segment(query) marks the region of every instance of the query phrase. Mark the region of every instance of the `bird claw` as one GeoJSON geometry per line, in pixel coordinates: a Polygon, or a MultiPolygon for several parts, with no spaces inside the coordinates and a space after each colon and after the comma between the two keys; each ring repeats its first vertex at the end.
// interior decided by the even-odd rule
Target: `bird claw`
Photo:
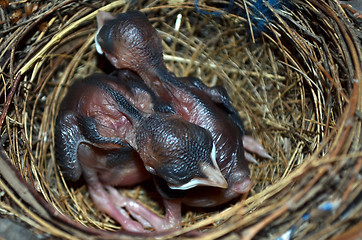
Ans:
{"type": "Polygon", "coordinates": [[[245,158],[250,162],[255,164],[259,164],[258,163],[256,160],[250,153],[254,153],[263,158],[265,158],[272,159],[272,158],[266,151],[261,144],[251,137],[249,136],[243,136],[243,141],[244,149],[249,152],[245,152],[245,158]]]}
{"type": "Polygon", "coordinates": [[[245,159],[249,162],[253,164],[257,165],[259,164],[255,158],[248,152],[245,151],[244,153],[245,155],[245,159]]]}
{"type": "Polygon", "coordinates": [[[166,216],[167,217],[163,218],[157,215],[143,205],[137,201],[131,198],[125,197],[119,194],[119,192],[114,188],[109,186],[105,188],[108,190],[114,204],[118,206],[126,209],[132,217],[138,221],[144,228],[152,228],[158,232],[163,232],[174,228],[180,226],[181,216],[174,217],[174,212],[178,212],[179,209],[176,209],[165,204],[166,210],[166,216]],[[170,214],[169,212],[173,212],[170,214]]]}
{"type": "Polygon", "coordinates": [[[136,221],[134,221],[124,209],[116,205],[113,199],[112,200],[112,195],[107,193],[106,191],[100,183],[94,185],[96,186],[89,185],[89,191],[93,201],[97,208],[102,211],[106,213],[114,219],[121,225],[124,230],[132,232],[144,233],[149,231],[145,230],[143,225],[136,221]]]}

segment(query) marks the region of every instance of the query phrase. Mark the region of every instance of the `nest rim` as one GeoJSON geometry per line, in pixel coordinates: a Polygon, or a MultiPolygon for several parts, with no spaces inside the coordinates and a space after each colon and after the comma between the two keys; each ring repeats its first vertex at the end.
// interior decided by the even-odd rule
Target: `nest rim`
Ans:
{"type": "MultiPolygon", "coordinates": [[[[345,39],[354,68],[354,73],[351,90],[349,96],[342,92],[337,93],[344,99],[343,108],[334,126],[342,126],[338,128],[334,128],[328,133],[327,137],[320,142],[320,146],[295,169],[289,172],[278,181],[252,196],[247,198],[231,207],[197,222],[165,237],[169,238],[179,236],[185,232],[207,226],[216,222],[226,222],[230,225],[222,224],[207,232],[208,238],[216,238],[246,226],[243,235],[247,239],[252,237],[272,220],[277,218],[304,202],[304,198],[320,179],[331,170],[331,165],[342,161],[346,163],[337,166],[345,166],[351,158],[361,159],[362,153],[357,151],[349,153],[347,148],[358,149],[359,140],[350,132],[361,133],[361,127],[355,119],[354,125],[349,123],[354,120],[356,111],[361,111],[362,100],[358,93],[362,91],[361,68],[359,63],[361,58],[360,50],[356,49],[355,39],[352,38],[335,13],[331,14],[345,39]],[[278,204],[271,206],[265,206],[266,199],[279,194],[283,190],[287,189],[298,181],[304,182],[305,186],[301,188],[299,193],[291,199],[283,199],[278,204]],[[308,172],[313,170],[317,172],[315,176],[308,180],[303,179],[308,172]],[[242,222],[238,217],[231,216],[243,216],[242,222]],[[258,218],[262,219],[259,223],[255,223],[258,218]],[[271,214],[265,217],[265,212],[271,214]],[[340,142],[348,142],[344,145],[340,142]]],[[[39,72],[39,66],[44,63],[48,52],[57,44],[64,40],[69,33],[83,24],[96,18],[97,10],[90,13],[84,17],[71,23],[58,33],[38,52],[22,66],[16,69],[12,86],[16,86],[22,77],[26,77],[26,84],[32,84],[39,72]]],[[[93,41],[94,33],[81,46],[77,54],[72,58],[71,62],[58,82],[59,86],[67,86],[68,77],[74,75],[82,60],[82,56],[86,55],[93,41]]],[[[98,10],[108,10],[124,7],[125,1],[116,1],[98,10]]],[[[49,121],[53,128],[58,107],[46,110],[54,117],[49,121]]],[[[309,2],[330,13],[330,8],[315,1],[309,2]]],[[[61,91],[64,87],[58,87],[55,92],[54,99],[60,99],[63,93],[61,91]]],[[[33,178],[40,182],[44,181],[42,176],[29,177],[23,172],[23,177],[28,180],[33,178]]],[[[342,194],[346,200],[352,188],[352,181],[349,188],[342,194]]],[[[32,139],[33,130],[31,125],[29,133],[25,131],[26,138],[32,139]]],[[[7,132],[11,133],[8,117],[5,122],[7,132]]],[[[45,198],[50,202],[49,195],[39,188],[45,198]]],[[[325,73],[326,79],[333,82],[333,78],[325,73]]],[[[67,185],[61,176],[56,180],[67,185]]],[[[361,160],[356,161],[356,170],[361,164],[361,160]]],[[[151,6],[147,11],[152,11],[159,8],[151,6]]],[[[168,61],[176,61],[169,54],[168,61]]],[[[273,41],[279,46],[280,38],[273,41]]],[[[35,107],[32,109],[30,116],[34,116],[35,107]]],[[[71,189],[67,189],[69,195],[73,194],[71,189]]],[[[19,163],[12,164],[21,169],[19,163]]],[[[54,140],[54,133],[50,138],[54,140]]],[[[46,85],[41,85],[41,90],[46,85]]],[[[55,161],[53,156],[50,161],[55,161]]],[[[25,125],[28,121],[24,119],[25,125]]],[[[59,209],[57,205],[52,206],[59,209]]],[[[286,32],[291,30],[286,28],[286,32]]],[[[59,236],[59,232],[55,234],[59,236]]]]}

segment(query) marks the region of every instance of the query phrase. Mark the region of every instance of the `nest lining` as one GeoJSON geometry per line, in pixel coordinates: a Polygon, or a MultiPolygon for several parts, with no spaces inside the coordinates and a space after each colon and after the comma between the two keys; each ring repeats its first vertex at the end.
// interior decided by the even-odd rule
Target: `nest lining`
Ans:
{"type": "MultiPolygon", "coordinates": [[[[263,144],[274,160],[259,160],[259,165],[250,165],[252,179],[255,185],[246,200],[203,212],[196,209],[187,210],[184,219],[184,226],[212,228],[207,232],[209,239],[230,233],[239,234],[239,228],[244,235],[259,233],[258,238],[276,237],[300,221],[301,217],[326,200],[344,200],[343,210],[358,196],[352,191],[360,192],[358,173],[361,167],[360,130],[360,123],[350,125],[356,135],[349,135],[343,143],[332,140],[341,138],[346,127],[342,124],[350,119],[346,107],[357,101],[361,108],[361,99],[355,100],[353,74],[360,78],[351,47],[345,40],[343,30],[333,18],[322,18],[315,8],[330,9],[324,2],[320,4],[313,1],[304,4],[293,2],[296,10],[292,13],[279,11],[269,33],[264,35],[258,43],[252,43],[248,34],[248,19],[232,14],[226,14],[219,18],[195,12],[192,2],[149,1],[137,6],[119,0],[106,6],[106,11],[123,12],[130,8],[143,10],[159,32],[162,39],[167,67],[178,76],[196,75],[209,85],[221,84],[225,85],[244,121],[246,130],[263,144]],[[179,31],[174,30],[177,14],[182,14],[182,23],[179,31]],[[275,221],[268,225],[268,219],[275,221]]],[[[85,186],[65,182],[57,168],[54,155],[54,123],[60,101],[73,81],[98,71],[112,71],[96,53],[93,40],[96,28],[94,8],[101,7],[102,3],[95,1],[92,7],[84,3],[45,5],[40,10],[46,15],[43,20],[49,25],[43,32],[38,29],[21,50],[14,36],[25,34],[20,26],[41,20],[43,15],[18,24],[18,31],[8,31],[2,41],[3,56],[12,55],[4,65],[8,74],[3,76],[4,87],[1,91],[1,98],[7,99],[9,90],[16,80],[15,73],[22,72],[22,78],[1,131],[9,137],[4,146],[7,154],[24,179],[32,185],[54,208],[87,226],[108,230],[119,229],[118,225],[107,216],[96,211],[85,186]],[[12,52],[5,44],[16,46],[20,50],[12,52]],[[55,8],[60,14],[52,14],[55,8]]],[[[148,186],[144,184],[133,188],[119,190],[124,194],[137,199],[162,215],[162,209],[153,196],[149,197],[148,186]]],[[[308,236],[319,237],[332,236],[317,220],[301,228],[295,234],[301,238],[308,236]]],[[[353,215],[350,224],[340,221],[334,233],[343,231],[359,216],[353,215]]],[[[18,212],[3,201],[2,207],[7,213],[18,212]]],[[[333,11],[341,14],[342,10],[332,1],[333,11]]],[[[215,11],[214,7],[202,5],[206,11],[215,11]]],[[[53,235],[66,237],[61,231],[54,231],[53,235]]],[[[39,222],[36,227],[45,231],[46,227],[39,222]]],[[[344,15],[338,15],[344,21],[348,21],[344,15]]],[[[33,219],[25,213],[23,219],[33,219]]],[[[326,222],[332,223],[333,217],[326,222]]]]}

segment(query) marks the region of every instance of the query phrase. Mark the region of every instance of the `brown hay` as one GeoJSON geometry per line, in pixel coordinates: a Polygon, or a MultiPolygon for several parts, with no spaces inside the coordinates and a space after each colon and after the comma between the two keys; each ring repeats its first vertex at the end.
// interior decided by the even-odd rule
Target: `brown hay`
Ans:
{"type": "MultiPolygon", "coordinates": [[[[229,205],[210,210],[187,209],[184,215],[184,229],[158,238],[173,238],[193,229],[203,229],[205,239],[224,237],[228,239],[274,239],[296,225],[295,239],[326,239],[337,235],[355,237],[361,236],[354,226],[362,220],[361,181],[362,150],[361,138],[362,102],[361,45],[356,33],[361,33],[361,29],[351,15],[335,1],[290,1],[291,11],[272,10],[277,19],[267,27],[271,30],[258,38],[254,32],[249,35],[252,12],[248,1],[234,1],[243,9],[247,10],[247,18],[230,13],[217,17],[197,13],[194,9],[193,1],[173,1],[159,0],[130,3],[126,1],[113,1],[109,4],[99,1],[80,2],[66,1],[38,3],[38,10],[28,16],[22,16],[18,22],[11,24],[9,16],[15,9],[24,9],[24,2],[13,2],[0,16],[3,23],[0,34],[0,73],[2,85],[0,92],[2,112],[0,123],[3,148],[0,164],[1,213],[3,217],[14,218],[30,225],[34,231],[68,239],[126,238],[126,235],[116,235],[102,230],[118,230],[119,226],[106,215],[96,211],[85,187],[67,183],[59,172],[54,158],[54,126],[59,104],[69,85],[76,79],[82,78],[105,67],[97,65],[97,56],[93,41],[96,28],[95,17],[99,8],[105,11],[122,12],[128,9],[142,9],[159,32],[163,42],[166,65],[178,76],[195,75],[209,85],[224,84],[244,120],[246,130],[263,144],[273,160],[259,160],[259,165],[250,165],[252,179],[255,185],[248,195],[229,205]],[[338,208],[328,214],[317,209],[324,201],[339,204],[338,208]],[[174,29],[177,13],[182,15],[182,23],[179,31],[174,29]],[[308,221],[302,223],[301,218],[306,212],[312,216],[308,221]]],[[[148,195],[144,184],[133,188],[119,189],[122,193],[139,200],[159,214],[163,214],[159,199],[148,195]]],[[[206,11],[219,11],[217,1],[207,4],[199,0],[199,7],[206,11]]]]}

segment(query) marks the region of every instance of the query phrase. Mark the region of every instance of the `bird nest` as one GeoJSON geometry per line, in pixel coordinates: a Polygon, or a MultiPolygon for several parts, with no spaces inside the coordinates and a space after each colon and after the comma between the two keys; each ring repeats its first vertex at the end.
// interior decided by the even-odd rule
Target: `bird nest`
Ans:
{"type": "MultiPolygon", "coordinates": [[[[126,234],[118,232],[120,226],[108,216],[96,210],[83,182],[71,183],[64,180],[56,163],[54,147],[54,127],[59,104],[71,83],[92,73],[113,71],[108,62],[96,53],[94,39],[96,28],[96,13],[100,10],[118,13],[137,8],[145,13],[163,40],[164,56],[167,67],[178,76],[197,76],[209,86],[224,84],[243,120],[247,134],[260,141],[273,159],[258,159],[258,165],[250,164],[253,187],[248,194],[220,207],[209,209],[186,208],[183,213],[183,229],[163,235],[158,238],[181,237],[190,230],[201,229],[205,238],[254,239],[316,239],[360,237],[362,205],[362,153],[361,126],[362,114],[361,31],[361,16],[348,5],[343,6],[334,0],[278,1],[193,1],[187,0],[129,1],[1,1],[0,20],[2,24],[0,32],[1,120],[0,188],[1,192],[0,210],[2,219],[11,219],[14,226],[22,225],[39,235],[66,238],[90,239],[125,238],[126,234]]],[[[162,216],[163,209],[151,184],[146,182],[137,186],[118,189],[121,193],[138,200],[162,216]]]]}

